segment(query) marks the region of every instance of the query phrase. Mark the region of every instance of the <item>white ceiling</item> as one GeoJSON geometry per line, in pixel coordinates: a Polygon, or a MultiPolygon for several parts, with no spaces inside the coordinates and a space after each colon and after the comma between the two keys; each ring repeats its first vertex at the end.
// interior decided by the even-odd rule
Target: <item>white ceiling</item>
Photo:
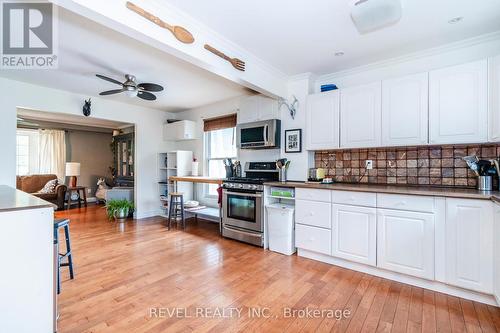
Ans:
{"type": "Polygon", "coordinates": [[[139,98],[130,98],[123,94],[102,97],[105,98],[173,112],[189,109],[246,94],[246,89],[230,81],[180,60],[163,52],[132,39],[112,30],[99,25],[59,7],[59,69],[38,71],[28,70],[0,70],[0,76],[54,88],[66,90],[91,96],[97,96],[99,92],[119,88],[119,86],[95,77],[96,72],[111,77],[121,82],[125,81],[124,73],[136,75],[138,82],[150,82],[162,85],[166,90],[156,94],[158,99],[154,101],[145,101],[139,98]]]}
{"type": "Polygon", "coordinates": [[[213,0],[209,1],[189,0],[158,0],[168,2],[268,63],[290,75],[307,72],[325,74],[391,58],[479,35],[500,30],[500,0],[401,0],[403,8],[402,18],[397,24],[378,31],[363,35],[358,33],[350,18],[350,7],[355,0],[258,0],[239,2],[232,0],[213,0]],[[452,25],[447,21],[459,16],[465,17],[460,23],[452,25]],[[346,53],[341,57],[335,57],[334,53],[340,51],[346,53]]]}

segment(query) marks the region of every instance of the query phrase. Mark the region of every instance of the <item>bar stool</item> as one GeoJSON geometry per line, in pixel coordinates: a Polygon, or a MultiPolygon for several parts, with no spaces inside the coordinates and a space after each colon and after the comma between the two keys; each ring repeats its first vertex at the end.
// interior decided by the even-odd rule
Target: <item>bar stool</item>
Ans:
{"type": "Polygon", "coordinates": [[[169,210],[168,229],[170,230],[172,219],[173,218],[175,222],[179,216],[180,217],[182,222],[182,227],[185,228],[184,204],[183,201],[183,194],[179,192],[171,192],[170,195],[169,210]]]}
{"type": "Polygon", "coordinates": [[[70,236],[69,229],[69,224],[70,220],[66,218],[59,219],[54,219],[54,242],[57,246],[58,251],[57,270],[57,294],[60,294],[61,284],[61,280],[60,273],[61,267],[69,266],[70,279],[74,279],[73,263],[72,256],[70,236]],[[64,228],[66,248],[66,254],[59,253],[59,228],[64,228]],[[63,262],[63,258],[67,258],[67,262],[63,262]]]}

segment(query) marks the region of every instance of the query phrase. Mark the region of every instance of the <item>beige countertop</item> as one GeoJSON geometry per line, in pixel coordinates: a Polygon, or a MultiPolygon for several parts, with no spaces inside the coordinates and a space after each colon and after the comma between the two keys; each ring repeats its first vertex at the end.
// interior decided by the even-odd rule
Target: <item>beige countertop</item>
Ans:
{"type": "Polygon", "coordinates": [[[57,208],[57,206],[49,202],[32,195],[24,192],[5,185],[0,185],[0,212],[5,211],[21,210],[30,209],[50,207],[51,208],[57,208]]]}
{"type": "Polygon", "coordinates": [[[267,182],[263,185],[271,186],[275,186],[301,188],[306,188],[351,191],[366,192],[383,193],[432,196],[460,198],[479,199],[492,200],[500,202],[500,192],[496,191],[488,192],[484,192],[473,189],[443,187],[423,186],[386,185],[364,184],[352,184],[342,183],[326,184],[307,182],[298,182],[290,181],[285,183],[279,182],[267,182]]]}

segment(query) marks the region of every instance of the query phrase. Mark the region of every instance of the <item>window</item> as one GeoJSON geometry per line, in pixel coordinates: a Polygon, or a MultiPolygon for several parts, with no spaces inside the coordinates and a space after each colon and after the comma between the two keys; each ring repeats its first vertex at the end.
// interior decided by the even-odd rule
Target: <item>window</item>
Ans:
{"type": "MultiPolygon", "coordinates": [[[[235,139],[235,127],[220,129],[205,132],[207,168],[208,177],[225,178],[225,169],[223,161],[226,158],[236,159],[237,153],[235,139]]],[[[213,196],[217,195],[217,185],[211,183],[208,187],[208,195],[213,196]]]]}
{"type": "Polygon", "coordinates": [[[30,139],[29,135],[22,134],[18,134],[16,138],[16,152],[17,156],[16,161],[16,175],[27,175],[29,172],[29,149],[30,139]]]}
{"type": "Polygon", "coordinates": [[[34,174],[38,173],[38,165],[39,167],[38,154],[39,149],[38,146],[38,131],[34,130],[21,129],[17,130],[16,137],[16,175],[23,175],[34,174]]]}

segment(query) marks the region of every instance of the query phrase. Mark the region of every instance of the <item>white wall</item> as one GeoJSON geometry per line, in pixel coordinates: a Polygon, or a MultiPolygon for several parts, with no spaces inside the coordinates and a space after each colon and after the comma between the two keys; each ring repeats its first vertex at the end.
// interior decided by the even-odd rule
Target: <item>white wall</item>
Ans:
{"type": "Polygon", "coordinates": [[[305,146],[306,100],[308,94],[313,92],[313,76],[310,74],[306,74],[292,77],[288,83],[288,100],[293,102],[293,95],[299,100],[297,110],[294,120],[290,115],[289,111],[284,105],[281,109],[282,135],[281,157],[290,160],[290,166],[287,172],[287,179],[303,181],[307,180],[307,170],[310,165],[313,154],[305,150],[305,146]],[[302,129],[302,153],[285,153],[285,130],[294,129],[298,128],[302,129]]]}
{"type": "MultiPolygon", "coordinates": [[[[176,149],[183,150],[190,150],[194,152],[194,156],[200,161],[200,172],[205,173],[205,165],[203,150],[203,119],[211,118],[238,112],[240,101],[242,97],[238,97],[197,108],[178,113],[175,114],[177,119],[196,121],[198,139],[189,141],[180,141],[176,143],[176,149]]],[[[274,161],[278,159],[280,155],[279,149],[263,150],[245,150],[237,149],[238,158],[242,163],[243,166],[245,162],[252,161],[274,161]]]]}
{"type": "MultiPolygon", "coordinates": [[[[172,114],[148,108],[110,101],[104,98],[92,97],[92,117],[132,123],[136,124],[136,160],[135,180],[136,188],[136,214],[138,218],[156,215],[160,212],[159,207],[156,179],[157,167],[157,152],[169,150],[173,147],[162,139],[162,124],[168,118],[173,118],[172,114]]],[[[0,165],[0,183],[15,187],[16,165],[16,111],[18,107],[35,110],[81,115],[83,103],[89,96],[81,95],[65,91],[48,88],[11,80],[0,78],[0,108],[2,115],[2,120],[0,124],[0,155],[3,159],[0,165]]]]}
{"type": "MultiPolygon", "coordinates": [[[[196,122],[198,138],[194,140],[176,142],[175,146],[177,150],[188,150],[193,151],[194,155],[200,163],[199,170],[200,174],[207,175],[207,172],[204,157],[203,120],[209,118],[230,114],[237,113],[239,108],[242,97],[238,97],[182,112],[176,114],[176,119],[191,120],[196,122]]],[[[254,161],[274,161],[278,159],[280,155],[280,149],[264,150],[245,150],[237,149],[238,158],[241,162],[243,168],[245,162],[254,161]]],[[[195,185],[196,199],[206,205],[216,206],[216,199],[204,198],[203,185],[195,185]]]]}
{"type": "MultiPolygon", "coordinates": [[[[249,161],[274,161],[281,157],[288,158],[291,162],[287,177],[290,180],[307,180],[307,170],[313,155],[305,150],[304,144],[305,116],[306,98],[308,94],[312,92],[314,80],[313,75],[307,74],[291,78],[287,86],[289,101],[293,100],[294,95],[299,101],[296,117],[292,119],[287,108],[283,106],[280,110],[281,126],[282,130],[281,145],[281,149],[261,150],[244,150],[238,149],[238,157],[242,164],[249,161]],[[300,127],[303,131],[302,144],[303,148],[301,153],[285,153],[284,144],[284,131],[288,129],[295,129],[300,127]]],[[[237,111],[244,96],[193,109],[175,114],[177,119],[190,120],[197,122],[197,131],[199,139],[191,141],[181,141],[176,143],[176,149],[183,150],[191,150],[200,162],[200,171],[205,172],[203,137],[203,119],[211,118],[238,112],[237,111]]]]}

